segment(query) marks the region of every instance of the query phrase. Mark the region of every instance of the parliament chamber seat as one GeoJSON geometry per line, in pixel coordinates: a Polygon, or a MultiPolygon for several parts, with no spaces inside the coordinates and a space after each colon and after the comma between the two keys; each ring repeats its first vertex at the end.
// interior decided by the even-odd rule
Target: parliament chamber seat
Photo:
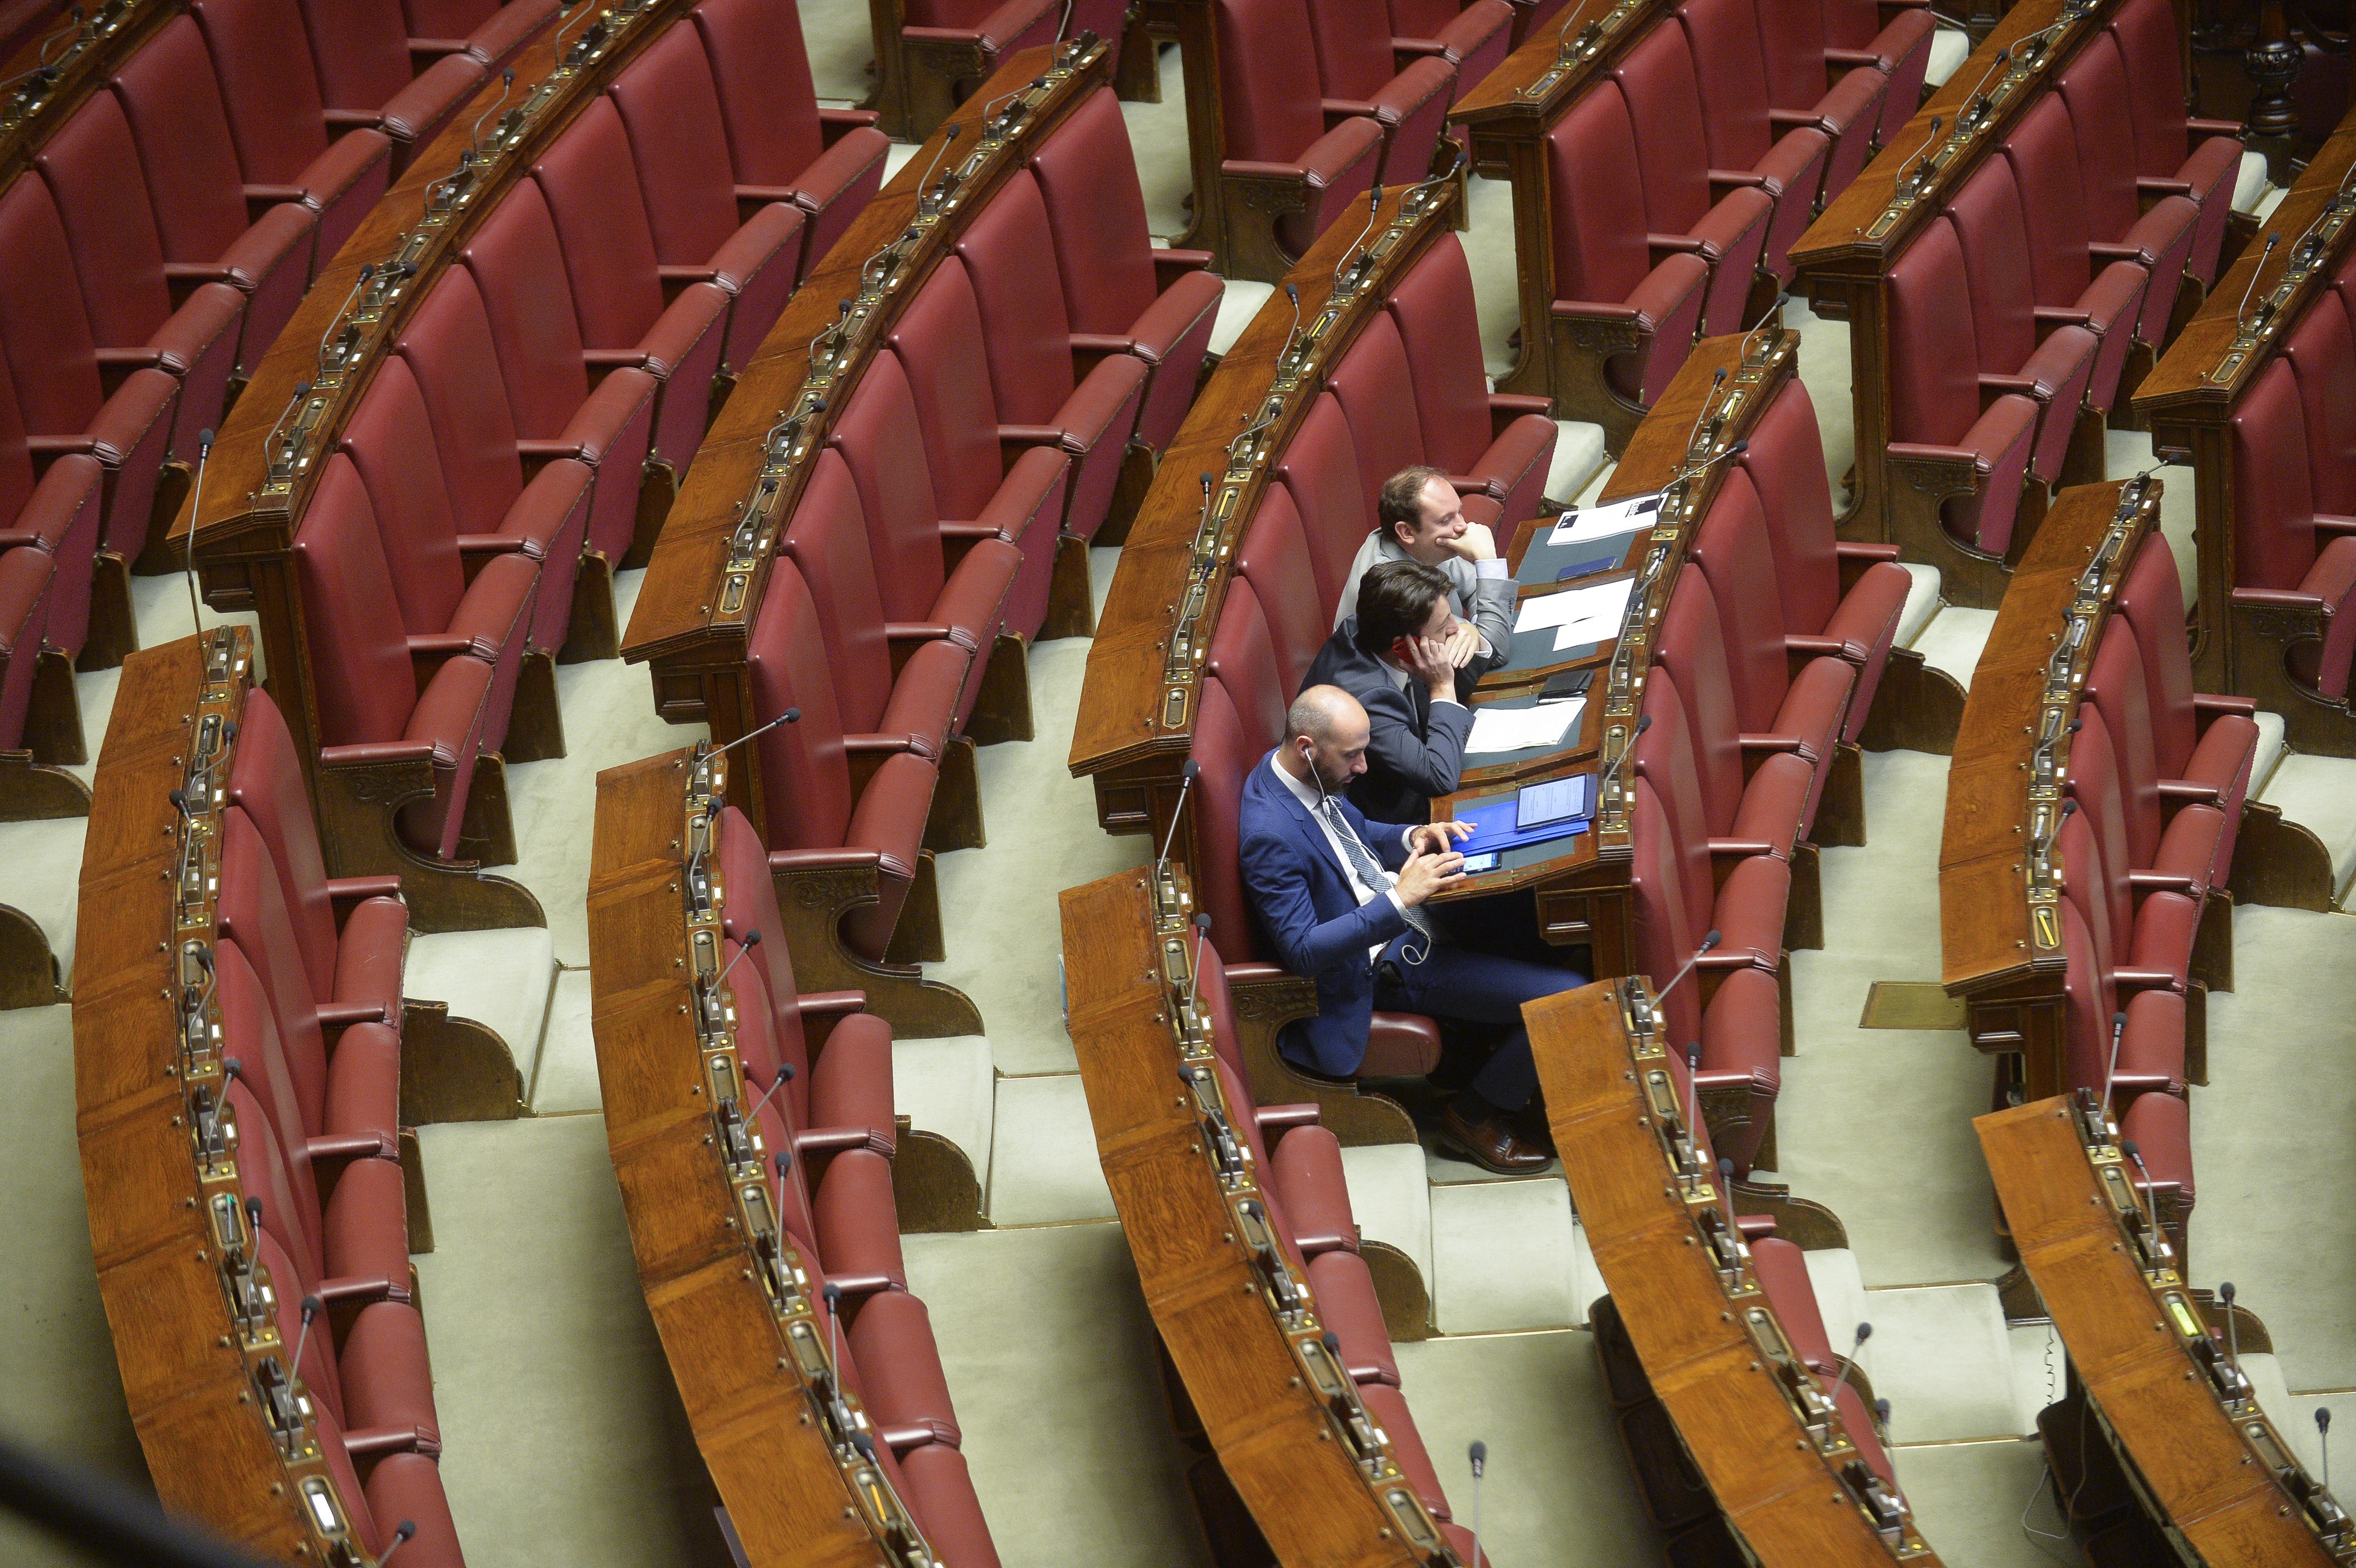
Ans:
{"type": "Polygon", "coordinates": [[[1322,95],[1317,106],[1329,128],[1351,117],[1371,117],[1383,131],[1383,155],[1376,181],[1387,185],[1411,184],[1430,174],[1447,112],[1459,91],[1456,67],[1442,55],[1398,51],[1364,5],[1348,0],[1304,0],[1322,95]]]}
{"type": "Polygon", "coordinates": [[[303,0],[303,14],[326,118],[330,126],[373,126],[391,139],[396,176],[416,152],[430,144],[491,73],[502,66],[559,12],[552,0],[514,0],[419,6],[420,20],[428,26],[458,28],[450,36],[417,36],[401,0],[303,0]]]}
{"type": "MultiPolygon", "coordinates": [[[[1655,162],[1670,157],[1687,167],[1691,147],[1672,153],[1670,138],[1687,130],[1699,134],[1706,186],[1752,186],[1770,195],[1774,210],[1761,263],[1780,285],[1790,280],[1788,249],[1818,210],[1836,147],[1832,134],[1815,124],[1783,125],[1772,115],[1754,14],[1744,0],[1691,0],[1678,10],[1678,28],[1658,27],[1625,59],[1616,71],[1633,105],[1645,103],[1638,126],[1640,154],[1655,162]]],[[[1843,163],[1863,164],[1853,145],[1843,151],[1843,163]]]]}
{"type": "MultiPolygon", "coordinates": [[[[26,670],[10,677],[31,682],[33,652],[45,646],[70,666],[81,655],[91,619],[92,572],[102,539],[108,476],[100,457],[88,451],[37,452],[27,431],[11,374],[0,373],[0,550],[32,549],[49,563],[37,572],[31,561],[16,564],[14,580],[27,594],[36,576],[41,581],[39,618],[24,622],[27,641],[10,644],[26,651],[26,670]]],[[[79,733],[78,708],[71,726],[79,733]]]]}
{"type": "MultiPolygon", "coordinates": [[[[1627,217],[1642,219],[1650,251],[1691,252],[1707,262],[1711,276],[1701,318],[1701,335],[1717,336],[1743,329],[1754,274],[1774,269],[1771,242],[1797,236],[1781,205],[1785,176],[1801,173],[1778,163],[1778,173],[1757,179],[1716,180],[1705,141],[1704,111],[1690,47],[1679,27],[1656,27],[1631,48],[1612,73],[1628,115],[1642,205],[1628,204],[1627,217]]],[[[1777,146],[1788,152],[1807,144],[1807,173],[1813,177],[1823,151],[1821,134],[1794,134],[1777,146]]],[[[1810,198],[1801,195],[1801,212],[1810,198]]]]}
{"type": "Polygon", "coordinates": [[[1543,8],[1509,0],[1389,0],[1390,47],[1396,56],[1437,56],[1455,69],[1454,94],[1460,98],[1496,69],[1517,40],[1517,27],[1525,13],[1543,8]]]}
{"type": "Polygon", "coordinates": [[[2356,377],[2348,360],[2333,360],[2319,349],[2334,328],[2344,337],[2346,312],[2338,295],[2326,295],[2297,328],[2318,349],[2301,360],[2289,349],[2262,372],[2231,415],[2234,481],[2234,606],[2297,611],[2307,635],[2286,650],[2290,673],[2328,702],[2345,703],[2356,644],[2356,518],[2326,510],[2319,492],[2350,497],[2347,457],[2332,445],[2331,408],[2356,377]],[[2322,416],[2311,430],[2308,411],[2322,416]]]}

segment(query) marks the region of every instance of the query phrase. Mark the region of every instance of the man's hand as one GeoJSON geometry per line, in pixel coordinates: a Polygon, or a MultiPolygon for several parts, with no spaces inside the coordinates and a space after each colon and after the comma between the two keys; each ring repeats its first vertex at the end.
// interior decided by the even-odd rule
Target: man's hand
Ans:
{"type": "Polygon", "coordinates": [[[1453,656],[1450,639],[1419,637],[1408,639],[1402,666],[1410,677],[1425,685],[1432,701],[1455,700],[1457,661],[1453,656]]]}
{"type": "Polygon", "coordinates": [[[1455,843],[1472,835],[1474,824],[1460,821],[1450,820],[1418,825],[1409,831],[1408,843],[1410,854],[1447,854],[1455,843]]]}
{"type": "Polygon", "coordinates": [[[1453,619],[1445,642],[1455,668],[1462,669],[1480,655],[1483,644],[1482,636],[1472,625],[1461,619],[1453,619]]]}
{"type": "Polygon", "coordinates": [[[1442,547],[1462,559],[1474,562],[1494,559],[1497,556],[1493,532],[1487,525],[1468,522],[1462,533],[1454,539],[1442,542],[1442,547]]]}
{"type": "Polygon", "coordinates": [[[1396,881],[1395,889],[1402,905],[1410,908],[1422,904],[1436,892],[1451,887],[1465,880],[1462,868],[1464,859],[1459,853],[1419,854],[1411,856],[1405,864],[1396,881]]]}

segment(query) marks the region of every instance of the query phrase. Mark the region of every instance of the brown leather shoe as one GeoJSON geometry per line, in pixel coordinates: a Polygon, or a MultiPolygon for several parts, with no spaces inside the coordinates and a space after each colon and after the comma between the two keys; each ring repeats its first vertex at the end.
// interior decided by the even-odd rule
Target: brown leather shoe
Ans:
{"type": "Polygon", "coordinates": [[[1543,1171],[1551,1160],[1547,1153],[1522,1141],[1503,1121],[1488,1119],[1476,1125],[1466,1121],[1456,1106],[1450,1105],[1441,1115],[1438,1133],[1443,1144],[1485,1170],[1503,1176],[1531,1176],[1543,1171]]]}

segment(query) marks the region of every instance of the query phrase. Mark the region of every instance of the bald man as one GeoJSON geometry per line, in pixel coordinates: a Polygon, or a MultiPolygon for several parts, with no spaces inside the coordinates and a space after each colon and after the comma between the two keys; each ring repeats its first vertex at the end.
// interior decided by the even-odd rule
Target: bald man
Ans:
{"type": "Polygon", "coordinates": [[[1462,857],[1454,845],[1472,830],[1460,822],[1408,824],[1370,822],[1344,795],[1365,767],[1371,725],[1361,703],[1338,687],[1317,685],[1304,690],[1287,714],[1286,739],[1246,776],[1240,809],[1239,852],[1243,879],[1263,943],[1289,970],[1315,981],[1319,1004],[1316,1017],[1286,1026],[1279,1047],[1295,1065],[1330,1078],[1351,1078],[1365,1058],[1372,1014],[1380,1008],[1512,1027],[1507,1037],[1442,1113],[1441,1141],[1488,1171],[1529,1175],[1547,1164],[1546,1150],[1523,1139],[1512,1124],[1534,1097],[1537,1081],[1519,1010],[1526,1001],[1585,983],[1576,972],[1453,946],[1436,933],[1422,906],[1436,893],[1463,885],[1462,857]]]}

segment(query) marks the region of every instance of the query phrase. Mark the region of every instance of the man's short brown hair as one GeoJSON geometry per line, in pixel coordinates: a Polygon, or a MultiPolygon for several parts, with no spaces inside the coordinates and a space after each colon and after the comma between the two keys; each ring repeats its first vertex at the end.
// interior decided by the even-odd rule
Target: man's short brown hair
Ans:
{"type": "Polygon", "coordinates": [[[1377,513],[1381,527],[1396,538],[1396,525],[1403,521],[1419,526],[1421,521],[1421,496],[1427,485],[1435,478],[1446,483],[1447,476],[1441,469],[1425,465],[1416,465],[1403,468],[1386,480],[1378,490],[1377,513]]]}
{"type": "Polygon", "coordinates": [[[1447,597],[1451,585],[1447,576],[1436,568],[1413,560],[1378,562],[1361,576],[1355,613],[1355,644],[1363,652],[1378,657],[1387,654],[1398,638],[1420,636],[1430,618],[1434,604],[1447,597]]]}

